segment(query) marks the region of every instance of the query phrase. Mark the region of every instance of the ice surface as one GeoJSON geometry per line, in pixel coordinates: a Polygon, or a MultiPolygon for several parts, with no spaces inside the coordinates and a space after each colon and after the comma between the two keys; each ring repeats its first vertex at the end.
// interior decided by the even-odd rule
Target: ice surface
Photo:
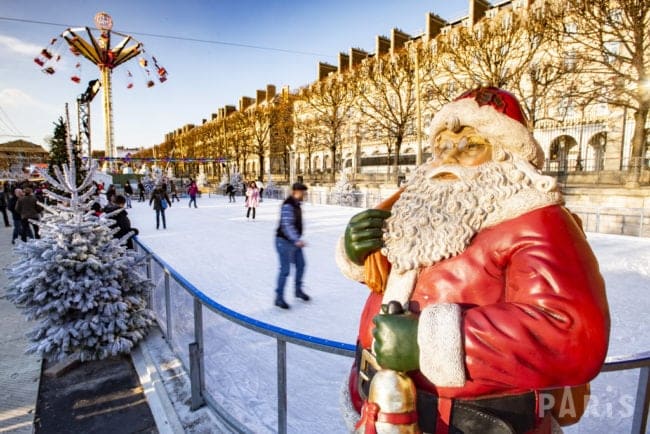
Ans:
{"type": "MultiPolygon", "coordinates": [[[[343,278],[334,262],[334,247],[349,218],[362,210],[355,208],[304,204],[306,273],[304,290],[313,297],[309,304],[293,298],[292,280],[287,283],[286,298],[292,308],[286,312],[273,306],[278,263],[273,244],[280,206],[280,201],[266,200],[258,208],[256,221],[247,221],[242,201],[230,205],[225,197],[209,198],[198,198],[199,209],[188,209],[186,200],[167,209],[167,230],[155,230],[155,212],[145,204],[134,202],[134,208],[128,211],[134,226],[140,228],[140,239],[196,287],[227,307],[269,323],[319,337],[350,343],[355,343],[359,315],[368,293],[367,288],[343,278]]],[[[276,431],[276,344],[274,339],[255,334],[206,310],[204,314],[206,373],[206,386],[215,400],[256,433],[276,431]]],[[[616,235],[587,234],[606,281],[612,321],[609,356],[628,354],[650,349],[650,327],[648,322],[650,277],[650,240],[616,235]]],[[[344,433],[345,429],[339,410],[339,387],[352,362],[349,358],[314,351],[287,344],[289,432],[344,433]]],[[[592,399],[586,415],[577,426],[565,428],[566,433],[629,433],[638,372],[633,372],[603,374],[592,382],[592,399]]],[[[179,300],[173,307],[174,346],[183,361],[187,362],[187,343],[192,337],[192,302],[172,285],[172,300],[179,300]]],[[[157,314],[164,314],[162,273],[154,269],[154,280],[158,285],[154,298],[157,314]]]]}

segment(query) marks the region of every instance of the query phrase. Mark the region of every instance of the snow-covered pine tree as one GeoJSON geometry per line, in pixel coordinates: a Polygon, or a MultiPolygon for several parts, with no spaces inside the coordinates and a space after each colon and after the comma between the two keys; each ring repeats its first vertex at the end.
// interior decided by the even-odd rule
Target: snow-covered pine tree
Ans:
{"type": "MultiPolygon", "coordinates": [[[[61,165],[69,162],[69,154],[66,143],[66,137],[69,137],[66,128],[66,124],[61,116],[54,124],[54,130],[52,138],[49,139],[50,147],[48,166],[49,165],[48,173],[52,176],[54,175],[53,168],[56,167],[62,167],[61,165]]],[[[73,142],[73,153],[75,164],[77,168],[76,175],[76,185],[80,184],[83,180],[86,174],[82,167],[80,155],[73,142]]]]}
{"type": "Polygon", "coordinates": [[[332,192],[332,202],[339,205],[352,206],[356,200],[355,195],[355,188],[349,180],[345,169],[342,169],[340,173],[340,178],[334,186],[332,192]]]}
{"type": "Polygon", "coordinates": [[[80,186],[75,183],[76,167],[69,136],[67,142],[70,163],[54,168],[54,176],[41,172],[48,182],[63,195],[47,190],[46,194],[58,203],[52,206],[44,205],[45,213],[39,222],[42,238],[17,245],[16,252],[20,259],[6,272],[9,278],[8,298],[23,309],[27,317],[36,321],[36,325],[29,335],[34,343],[27,352],[37,353],[49,360],[59,360],[76,353],[82,361],[105,358],[112,355],[130,352],[134,345],[145,336],[153,318],[152,312],[146,308],[145,297],[152,285],[138,270],[143,258],[123,247],[125,240],[113,239],[114,229],[109,228],[110,220],[95,217],[90,210],[94,190],[91,179],[96,167],[92,167],[80,186]]]}

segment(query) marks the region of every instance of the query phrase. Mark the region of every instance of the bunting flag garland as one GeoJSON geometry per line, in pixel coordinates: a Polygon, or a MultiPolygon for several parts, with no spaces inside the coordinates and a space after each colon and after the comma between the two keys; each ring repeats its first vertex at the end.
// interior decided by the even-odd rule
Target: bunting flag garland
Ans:
{"type": "MultiPolygon", "coordinates": [[[[133,157],[128,156],[124,157],[106,157],[92,158],[101,162],[107,161],[108,162],[112,161],[128,163],[133,162],[138,162],[155,163],[159,162],[168,163],[224,163],[230,161],[226,158],[221,157],[217,158],[179,158],[165,157],[161,158],[143,157],[133,157]]],[[[87,160],[87,157],[82,157],[83,160],[87,160]]]]}

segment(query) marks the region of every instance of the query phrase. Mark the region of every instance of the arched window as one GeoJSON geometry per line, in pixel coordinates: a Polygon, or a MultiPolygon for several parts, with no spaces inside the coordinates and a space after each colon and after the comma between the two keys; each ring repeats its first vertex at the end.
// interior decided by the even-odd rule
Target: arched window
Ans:
{"type": "Polygon", "coordinates": [[[563,135],[556,138],[551,142],[549,156],[549,166],[548,170],[556,172],[565,172],[568,170],[574,170],[577,164],[581,164],[578,160],[578,150],[577,141],[571,136],[567,135],[563,135]]]}
{"type": "Polygon", "coordinates": [[[600,132],[597,133],[589,139],[585,157],[585,170],[596,171],[603,170],[604,164],[604,159],[607,141],[607,132],[600,132]]]}

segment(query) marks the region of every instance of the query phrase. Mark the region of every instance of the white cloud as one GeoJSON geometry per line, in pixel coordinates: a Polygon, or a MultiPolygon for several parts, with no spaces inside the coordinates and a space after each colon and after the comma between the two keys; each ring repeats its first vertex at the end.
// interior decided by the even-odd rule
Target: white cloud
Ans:
{"type": "Polygon", "coordinates": [[[0,47],[3,47],[17,54],[29,56],[34,56],[38,54],[43,48],[33,43],[26,42],[14,37],[0,34],[0,47]]]}
{"type": "Polygon", "coordinates": [[[16,88],[5,88],[0,91],[0,106],[18,108],[34,108],[50,112],[56,112],[56,108],[46,103],[35,98],[21,90],[16,88]]]}

